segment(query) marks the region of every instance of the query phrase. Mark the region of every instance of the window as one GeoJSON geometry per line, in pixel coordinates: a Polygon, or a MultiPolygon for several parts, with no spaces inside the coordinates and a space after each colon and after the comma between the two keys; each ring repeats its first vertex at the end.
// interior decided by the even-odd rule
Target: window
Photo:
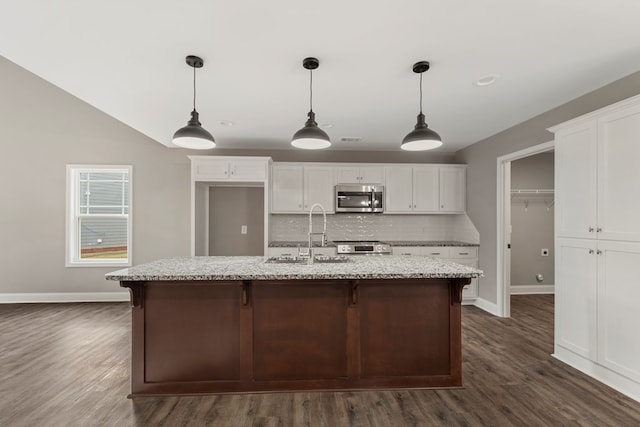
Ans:
{"type": "Polygon", "coordinates": [[[131,266],[131,166],[111,166],[67,165],[67,232],[66,263],[67,267],[82,266],[131,266]]]}

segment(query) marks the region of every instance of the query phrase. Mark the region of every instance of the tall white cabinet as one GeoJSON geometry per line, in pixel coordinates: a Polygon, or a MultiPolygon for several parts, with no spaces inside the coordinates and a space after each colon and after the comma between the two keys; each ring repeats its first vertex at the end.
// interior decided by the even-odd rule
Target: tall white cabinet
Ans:
{"type": "Polygon", "coordinates": [[[640,95],[551,128],[555,134],[556,266],[556,323],[554,356],[614,387],[640,401],[640,275],[638,271],[640,258],[640,95]]]}

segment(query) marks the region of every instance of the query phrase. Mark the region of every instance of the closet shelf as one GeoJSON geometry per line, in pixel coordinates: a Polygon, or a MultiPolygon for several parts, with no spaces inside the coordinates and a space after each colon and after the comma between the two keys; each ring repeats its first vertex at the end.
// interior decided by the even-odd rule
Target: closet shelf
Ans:
{"type": "Polygon", "coordinates": [[[511,189],[511,198],[518,197],[524,198],[525,211],[527,211],[529,203],[529,198],[534,197],[534,198],[541,197],[545,198],[545,204],[548,210],[553,207],[555,202],[554,197],[554,189],[511,189]],[[547,199],[551,199],[548,203],[547,199]]]}
{"type": "Polygon", "coordinates": [[[538,195],[544,196],[549,195],[553,195],[555,190],[551,189],[512,189],[511,192],[512,196],[521,195],[525,196],[538,195]]]}

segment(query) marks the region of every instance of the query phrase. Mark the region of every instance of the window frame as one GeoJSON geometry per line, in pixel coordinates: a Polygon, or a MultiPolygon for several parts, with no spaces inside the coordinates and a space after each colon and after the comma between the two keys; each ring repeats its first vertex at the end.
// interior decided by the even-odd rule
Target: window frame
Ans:
{"type": "Polygon", "coordinates": [[[132,201],[133,197],[132,186],[132,165],[77,165],[66,165],[66,248],[65,267],[127,267],[132,265],[132,201]],[[80,174],[92,172],[128,173],[128,206],[126,214],[80,214],[80,174]],[[80,241],[80,218],[127,218],[127,258],[93,259],[82,259],[80,255],[81,246],[80,241]]]}

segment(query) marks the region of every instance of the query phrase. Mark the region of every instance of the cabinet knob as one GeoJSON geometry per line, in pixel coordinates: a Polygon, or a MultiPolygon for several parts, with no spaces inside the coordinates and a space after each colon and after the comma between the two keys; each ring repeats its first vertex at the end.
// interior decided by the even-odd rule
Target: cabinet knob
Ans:
{"type": "Polygon", "coordinates": [[[593,249],[589,249],[588,253],[591,254],[595,253],[594,252],[594,250],[593,249]]]}
{"type": "Polygon", "coordinates": [[[441,205],[441,208],[444,208],[444,205],[441,205]]]}
{"type": "Polygon", "coordinates": [[[598,255],[602,255],[602,251],[601,250],[597,250],[596,253],[598,255]]]}
{"type": "Polygon", "coordinates": [[[594,231],[594,227],[589,227],[588,230],[589,232],[593,232],[594,231]]]}
{"type": "Polygon", "coordinates": [[[418,206],[414,204],[413,207],[414,208],[416,208],[418,206]]]}
{"type": "Polygon", "coordinates": [[[597,233],[602,232],[602,228],[600,227],[599,226],[596,230],[597,233]]]}

